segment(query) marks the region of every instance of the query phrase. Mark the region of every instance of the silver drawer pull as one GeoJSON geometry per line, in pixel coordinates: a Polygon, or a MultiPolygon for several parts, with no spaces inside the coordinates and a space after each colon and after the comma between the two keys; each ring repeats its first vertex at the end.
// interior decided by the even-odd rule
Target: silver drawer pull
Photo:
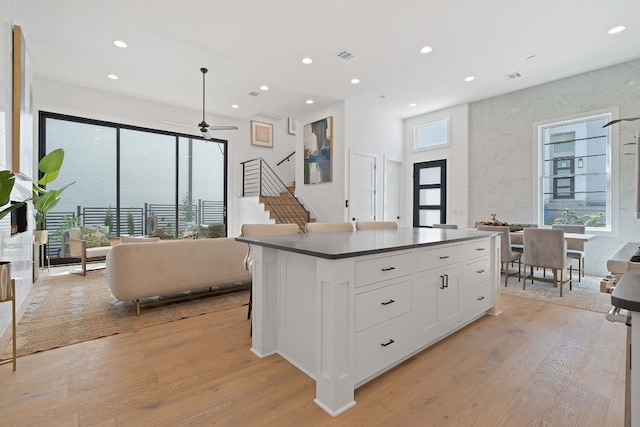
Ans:
{"type": "Polygon", "coordinates": [[[395,270],[395,267],[389,267],[387,268],[382,268],[381,271],[383,271],[383,272],[395,270]]]}
{"type": "Polygon", "coordinates": [[[483,269],[479,270],[477,270],[477,273],[480,274],[484,273],[486,271],[483,269]]]}
{"type": "Polygon", "coordinates": [[[481,296],[476,299],[479,301],[480,301],[486,298],[483,296],[481,296]]]}
{"type": "Polygon", "coordinates": [[[390,345],[394,343],[395,341],[392,339],[391,339],[386,343],[381,343],[381,346],[385,347],[390,345]]]}
{"type": "Polygon", "coordinates": [[[395,303],[395,300],[392,299],[386,302],[381,302],[381,304],[385,306],[390,304],[395,303]]]}
{"type": "Polygon", "coordinates": [[[441,260],[450,258],[450,256],[440,256],[439,259],[441,259],[441,260]]]}
{"type": "Polygon", "coordinates": [[[487,248],[476,248],[477,251],[483,251],[487,248]]]}

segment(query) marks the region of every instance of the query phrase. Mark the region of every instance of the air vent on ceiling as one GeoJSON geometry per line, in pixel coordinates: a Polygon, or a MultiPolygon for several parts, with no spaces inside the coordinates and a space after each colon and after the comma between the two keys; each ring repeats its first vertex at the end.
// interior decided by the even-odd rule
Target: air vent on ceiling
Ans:
{"type": "Polygon", "coordinates": [[[522,75],[518,72],[514,72],[503,76],[503,79],[507,80],[511,80],[516,79],[522,77],[522,75]]]}
{"type": "Polygon", "coordinates": [[[340,58],[346,61],[351,59],[354,58],[354,55],[350,52],[346,50],[343,50],[339,52],[338,51],[337,56],[340,58]]]}
{"type": "Polygon", "coordinates": [[[250,91],[248,95],[255,97],[259,96],[259,93],[255,91],[250,91]]]}

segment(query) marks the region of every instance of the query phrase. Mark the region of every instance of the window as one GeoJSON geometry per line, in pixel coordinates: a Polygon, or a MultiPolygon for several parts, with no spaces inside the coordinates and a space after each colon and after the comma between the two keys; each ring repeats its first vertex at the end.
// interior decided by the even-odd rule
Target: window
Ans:
{"type": "Polygon", "coordinates": [[[57,148],[65,149],[65,159],[60,174],[60,182],[77,182],[63,192],[59,204],[47,214],[46,223],[50,232],[47,250],[53,265],[69,261],[68,245],[63,241],[60,230],[80,225],[103,225],[108,227],[110,235],[147,235],[147,219],[153,214],[158,228],[162,228],[167,237],[184,237],[212,225],[226,225],[226,141],[216,140],[205,141],[197,137],[51,113],[41,112],[40,117],[40,153],[45,153],[57,148]]]}
{"type": "Polygon", "coordinates": [[[602,128],[611,118],[611,112],[586,117],[538,125],[538,136],[540,145],[541,183],[539,190],[544,225],[561,224],[583,224],[589,228],[605,230],[611,230],[611,145],[609,128],[602,128]]]}
{"type": "Polygon", "coordinates": [[[414,148],[417,149],[440,148],[449,145],[448,133],[448,119],[437,121],[416,127],[414,131],[414,148]]]}

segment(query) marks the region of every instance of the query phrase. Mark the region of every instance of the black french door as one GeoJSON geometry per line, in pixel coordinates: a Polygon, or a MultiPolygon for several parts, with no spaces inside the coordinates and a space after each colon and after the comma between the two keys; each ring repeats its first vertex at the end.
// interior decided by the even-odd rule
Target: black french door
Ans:
{"type": "Polygon", "coordinates": [[[442,224],[446,223],[446,159],[430,161],[414,164],[414,171],[413,175],[414,179],[413,216],[413,227],[430,227],[434,224],[442,224]]]}

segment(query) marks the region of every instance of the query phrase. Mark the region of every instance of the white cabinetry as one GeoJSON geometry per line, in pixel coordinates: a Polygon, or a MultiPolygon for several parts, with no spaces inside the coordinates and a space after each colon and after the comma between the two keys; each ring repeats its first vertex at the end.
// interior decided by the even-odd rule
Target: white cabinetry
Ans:
{"type": "Polygon", "coordinates": [[[360,382],[382,371],[416,349],[416,341],[414,313],[412,308],[413,288],[413,274],[415,270],[415,255],[409,252],[396,255],[372,258],[356,262],[355,329],[355,382],[360,382]]]}
{"type": "Polygon", "coordinates": [[[460,306],[460,288],[462,272],[461,264],[464,259],[465,249],[463,244],[442,246],[418,251],[418,272],[417,276],[418,298],[417,297],[419,339],[420,345],[426,345],[438,338],[453,325],[457,323],[461,315],[460,306]]]}
{"type": "Polygon", "coordinates": [[[316,403],[334,417],[355,405],[354,389],[481,316],[490,308],[494,314],[500,311],[496,294],[499,277],[499,239],[479,232],[459,231],[451,235],[460,238],[441,241],[441,235],[430,230],[401,229],[341,234],[340,239],[323,235],[261,237],[261,241],[251,244],[254,306],[252,351],[261,357],[277,352],[316,380],[316,403]],[[377,251],[386,239],[393,241],[394,250],[377,251]],[[262,240],[287,243],[272,247],[262,244],[262,240]],[[350,243],[343,248],[334,243],[344,241],[350,243]],[[362,248],[375,248],[364,255],[362,248]],[[352,255],[335,257],[335,253],[352,255]],[[308,255],[314,251],[320,255],[308,255]]]}

